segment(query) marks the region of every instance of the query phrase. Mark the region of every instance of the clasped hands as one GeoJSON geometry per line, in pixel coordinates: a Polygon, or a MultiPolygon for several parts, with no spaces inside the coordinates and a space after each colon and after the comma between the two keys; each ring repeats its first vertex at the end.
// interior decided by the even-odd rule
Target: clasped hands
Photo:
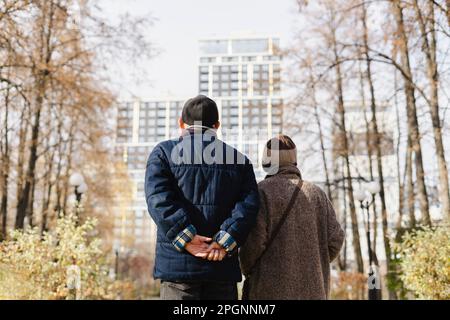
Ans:
{"type": "Polygon", "coordinates": [[[195,235],[193,239],[188,243],[186,244],[185,249],[187,251],[193,256],[209,260],[210,261],[219,261],[223,260],[226,255],[226,251],[216,242],[211,238],[206,237],[198,235],[195,235]]]}

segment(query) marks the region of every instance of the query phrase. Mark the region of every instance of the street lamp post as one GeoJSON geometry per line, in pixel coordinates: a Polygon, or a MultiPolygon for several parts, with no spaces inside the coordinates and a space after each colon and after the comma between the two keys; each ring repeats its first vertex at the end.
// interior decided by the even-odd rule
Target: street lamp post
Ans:
{"type": "Polygon", "coordinates": [[[69,180],[69,184],[73,187],[74,187],[75,199],[75,203],[76,213],[78,216],[79,212],[79,209],[82,197],[82,195],[86,192],[88,188],[86,182],[85,184],[84,178],[80,173],[76,172],[70,176],[69,180]]]}
{"type": "Polygon", "coordinates": [[[355,198],[359,201],[362,212],[366,214],[366,233],[368,252],[369,263],[368,280],[368,300],[381,300],[381,283],[378,272],[375,272],[376,268],[373,264],[374,259],[374,253],[371,247],[371,236],[370,232],[371,227],[370,220],[370,208],[373,204],[375,200],[375,195],[379,193],[381,189],[380,185],[377,181],[373,181],[368,183],[365,189],[360,189],[355,191],[355,198]],[[367,195],[370,195],[370,198],[368,199],[367,195]]]}

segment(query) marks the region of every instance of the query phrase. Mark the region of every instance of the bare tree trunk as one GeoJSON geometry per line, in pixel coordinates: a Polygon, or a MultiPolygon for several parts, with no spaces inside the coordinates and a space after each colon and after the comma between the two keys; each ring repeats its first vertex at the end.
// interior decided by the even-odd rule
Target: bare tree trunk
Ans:
{"type": "Polygon", "coordinates": [[[430,87],[429,105],[433,129],[436,152],[436,157],[439,174],[439,196],[442,208],[442,214],[444,219],[450,220],[450,202],[449,179],[449,174],[446,163],[442,134],[441,122],[439,112],[439,102],[438,95],[439,77],[436,56],[436,37],[435,28],[434,5],[432,1],[428,1],[429,16],[425,19],[419,6],[418,0],[414,0],[414,6],[423,44],[422,49],[426,59],[427,72],[427,76],[430,87]]]}
{"type": "Polygon", "coordinates": [[[325,144],[324,143],[324,138],[322,126],[318,110],[318,104],[316,96],[316,87],[311,66],[309,64],[309,78],[311,85],[311,91],[314,114],[319,133],[319,138],[323,168],[325,176],[325,180],[327,192],[328,197],[330,201],[333,201],[332,193],[327,161],[325,144]]]}
{"type": "Polygon", "coordinates": [[[9,115],[10,90],[9,85],[6,90],[4,108],[5,106],[4,123],[3,123],[5,132],[3,137],[4,141],[0,144],[0,148],[2,159],[2,173],[1,177],[2,179],[1,184],[2,182],[1,188],[2,192],[0,210],[1,221],[0,240],[6,239],[7,233],[7,219],[8,197],[9,180],[10,166],[10,159],[9,152],[10,148],[9,143],[9,125],[8,121],[9,115]]]}
{"type": "Polygon", "coordinates": [[[18,150],[17,165],[17,170],[16,168],[17,176],[17,181],[16,190],[18,190],[17,195],[17,204],[21,196],[20,191],[22,189],[25,182],[24,170],[25,152],[27,140],[29,126],[27,121],[32,118],[30,116],[31,113],[29,105],[25,105],[25,107],[21,115],[20,119],[19,140],[18,150]]]}
{"type": "Polygon", "coordinates": [[[412,152],[411,139],[409,136],[408,139],[407,147],[406,162],[407,186],[408,211],[410,223],[409,225],[412,229],[416,224],[415,211],[415,194],[413,178],[412,157],[412,152]]]}
{"type": "MultiPolygon", "coordinates": [[[[62,201],[62,209],[64,213],[66,212],[67,208],[67,201],[70,190],[69,189],[70,187],[68,183],[69,176],[70,172],[72,169],[72,161],[73,161],[72,157],[74,150],[74,142],[75,136],[74,138],[75,123],[72,123],[71,128],[70,126],[68,137],[69,135],[70,139],[68,143],[67,162],[66,169],[64,175],[64,176],[61,182],[63,186],[62,193],[63,198],[62,201]]],[[[61,209],[60,207],[58,211],[62,210],[61,209]]]]}
{"type": "MultiPolygon", "coordinates": [[[[343,210],[343,215],[342,220],[343,230],[347,231],[347,206],[346,185],[346,180],[343,178],[342,180],[343,187],[342,188],[343,210]]],[[[347,239],[345,239],[344,243],[344,247],[339,257],[339,265],[341,270],[347,270],[347,239]]],[[[344,168],[342,168],[342,178],[343,176],[344,178],[344,168]]]]}
{"type": "MultiPolygon", "coordinates": [[[[41,234],[47,231],[50,211],[49,211],[53,188],[56,184],[56,206],[59,207],[60,195],[60,185],[59,181],[63,164],[63,157],[66,144],[63,140],[63,134],[62,130],[64,123],[64,118],[58,115],[58,112],[56,112],[55,116],[57,123],[57,134],[58,138],[57,149],[53,149],[49,158],[48,162],[49,168],[48,166],[47,188],[46,192],[47,192],[46,198],[43,202],[42,218],[41,225],[41,234]],[[54,167],[55,161],[57,161],[56,166],[56,171],[53,179],[52,175],[54,167]],[[55,160],[56,154],[57,156],[57,160],[55,160]]],[[[62,111],[63,107],[62,102],[59,106],[62,111]]]]}
{"type": "Polygon", "coordinates": [[[38,156],[37,155],[38,140],[40,124],[40,120],[43,98],[40,94],[36,102],[37,109],[32,129],[32,136],[30,148],[30,152],[27,171],[26,176],[24,188],[20,192],[17,206],[17,210],[15,227],[18,229],[22,229],[24,226],[24,220],[26,216],[32,189],[32,185],[35,179],[35,169],[38,156]]]}
{"type": "Polygon", "coordinates": [[[27,207],[29,207],[29,202],[32,195],[32,186],[35,181],[35,172],[38,155],[39,138],[41,114],[43,107],[47,83],[50,71],[49,70],[49,63],[51,59],[51,41],[53,29],[54,10],[55,5],[54,1],[50,1],[48,9],[45,4],[41,9],[43,20],[41,27],[41,35],[42,41],[41,45],[42,63],[43,66],[39,66],[40,70],[35,70],[36,88],[35,107],[34,121],[31,133],[30,151],[26,176],[25,183],[18,199],[16,219],[15,227],[21,230],[24,226],[24,220],[26,215],[27,207]]]}
{"type": "MultiPolygon", "coordinates": [[[[379,196],[381,204],[381,214],[382,222],[383,240],[386,258],[386,267],[388,274],[391,272],[391,250],[389,233],[388,228],[388,218],[385,194],[385,188],[383,166],[381,135],[378,128],[377,114],[376,116],[377,108],[375,94],[375,90],[373,82],[371,60],[369,54],[369,45],[367,21],[367,13],[364,1],[362,7],[363,40],[364,44],[364,48],[363,52],[365,57],[367,82],[368,82],[370,95],[370,107],[372,115],[370,122],[372,135],[373,134],[374,140],[373,144],[375,148],[378,177],[380,188],[379,196]]],[[[389,294],[392,299],[396,293],[390,290],[389,294]]],[[[373,224],[377,229],[377,223],[373,224]]]]}
{"type": "Polygon", "coordinates": [[[397,72],[395,69],[394,78],[394,87],[395,93],[394,98],[394,102],[396,114],[397,133],[396,150],[396,166],[398,181],[398,196],[399,202],[398,217],[396,225],[397,230],[400,230],[404,211],[404,193],[406,177],[406,169],[405,172],[405,177],[402,183],[401,176],[400,151],[401,139],[400,122],[400,118],[398,102],[398,89],[397,72]]]}
{"type": "Polygon", "coordinates": [[[449,28],[450,26],[450,0],[446,0],[447,11],[446,13],[447,17],[447,21],[449,28]]]}
{"type": "Polygon", "coordinates": [[[343,91],[343,84],[340,60],[337,47],[337,42],[335,30],[333,28],[332,33],[332,48],[334,55],[334,60],[336,80],[336,88],[338,97],[337,110],[339,117],[339,128],[340,134],[339,136],[342,140],[342,145],[341,156],[344,160],[347,183],[347,193],[349,201],[349,207],[352,224],[353,246],[356,264],[358,272],[364,273],[364,266],[362,256],[360,241],[358,218],[356,213],[355,202],[353,191],[353,183],[351,177],[351,172],[349,154],[349,145],[346,127],[344,100],[343,91]]]}
{"type": "Polygon", "coordinates": [[[417,191],[419,199],[423,223],[426,225],[431,225],[431,220],[429,210],[429,205],[427,192],[425,182],[425,176],[423,164],[422,151],[420,139],[421,139],[418,121],[415,94],[415,88],[413,84],[413,80],[410,63],[408,44],[408,38],[404,26],[403,8],[400,0],[392,0],[393,2],[394,13],[398,30],[399,51],[401,59],[402,68],[406,76],[404,80],[404,87],[407,107],[408,131],[411,138],[411,144],[414,155],[416,174],[417,191]]]}
{"type": "Polygon", "coordinates": [[[35,193],[37,181],[36,179],[33,179],[30,190],[30,196],[26,212],[26,216],[28,219],[28,223],[29,227],[33,228],[34,226],[34,209],[35,193]]]}
{"type": "MultiPolygon", "coordinates": [[[[371,182],[374,180],[373,167],[373,160],[372,162],[373,154],[373,134],[370,123],[367,117],[366,106],[366,101],[364,85],[364,75],[360,64],[358,64],[359,68],[359,74],[360,86],[364,120],[366,129],[366,133],[365,137],[366,139],[367,155],[369,167],[369,173],[371,182]]],[[[377,208],[376,202],[374,202],[371,209],[373,217],[373,234],[372,247],[374,255],[374,261],[375,265],[379,265],[376,253],[378,229],[378,225],[377,208]]],[[[368,73],[366,77],[369,77],[368,73]]]]}
{"type": "Polygon", "coordinates": [[[50,200],[51,195],[52,187],[53,186],[50,181],[46,181],[43,186],[44,188],[44,195],[42,201],[42,209],[41,224],[40,228],[41,236],[49,229],[47,229],[48,223],[48,212],[50,200]]]}
{"type": "MultiPolygon", "coordinates": [[[[47,161],[48,167],[46,174],[44,177],[44,182],[43,187],[44,193],[42,202],[41,235],[42,235],[47,231],[48,223],[49,206],[50,204],[53,186],[52,177],[53,167],[55,155],[56,151],[52,151],[50,156],[47,161]]],[[[61,139],[61,134],[60,137],[61,139]]]]}

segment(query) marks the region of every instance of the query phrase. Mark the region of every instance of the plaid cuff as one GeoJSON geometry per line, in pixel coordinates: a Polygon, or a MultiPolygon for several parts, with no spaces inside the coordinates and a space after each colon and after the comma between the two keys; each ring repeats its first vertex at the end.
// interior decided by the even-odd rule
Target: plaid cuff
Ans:
{"type": "Polygon", "coordinates": [[[194,225],[191,224],[187,227],[177,235],[175,239],[172,243],[179,252],[183,251],[187,243],[188,243],[193,239],[197,232],[196,231],[196,227],[195,229],[194,225]]]}
{"type": "Polygon", "coordinates": [[[218,243],[222,248],[224,248],[227,253],[232,253],[233,251],[237,246],[237,244],[235,240],[228,232],[221,230],[214,237],[214,241],[218,243]]]}

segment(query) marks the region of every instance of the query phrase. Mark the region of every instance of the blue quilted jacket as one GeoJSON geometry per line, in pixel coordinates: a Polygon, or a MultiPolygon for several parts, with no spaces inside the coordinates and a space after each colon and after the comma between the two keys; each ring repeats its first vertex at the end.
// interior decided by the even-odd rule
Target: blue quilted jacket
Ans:
{"type": "Polygon", "coordinates": [[[157,227],[156,260],[154,270],[154,278],[170,281],[228,281],[237,282],[241,281],[241,273],[236,249],[243,244],[255,222],[259,206],[258,192],[252,165],[246,157],[230,146],[224,143],[209,131],[187,130],[180,138],[159,143],[153,150],[148,159],[145,178],[145,191],[148,210],[157,227]],[[228,256],[220,262],[210,261],[192,256],[183,248],[195,234],[213,238],[229,252],[228,256]]]}

